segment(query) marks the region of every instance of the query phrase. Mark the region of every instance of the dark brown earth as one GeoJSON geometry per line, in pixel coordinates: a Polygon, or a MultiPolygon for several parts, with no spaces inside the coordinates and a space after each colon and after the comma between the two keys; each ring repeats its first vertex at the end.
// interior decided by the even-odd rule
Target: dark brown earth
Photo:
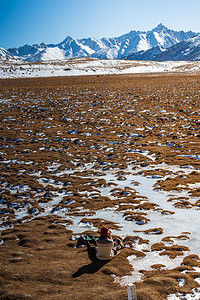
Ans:
{"type": "MultiPolygon", "coordinates": [[[[117,189],[104,179],[104,171],[115,170],[119,181],[126,179],[128,166],[144,168],[143,176],[161,176],[155,189],[161,189],[168,192],[173,191],[188,190],[190,195],[196,201],[191,201],[190,197],[178,198],[172,195],[170,199],[175,207],[200,209],[200,189],[190,187],[199,181],[199,126],[200,122],[199,105],[200,75],[140,76],[123,76],[99,76],[0,80],[1,119],[0,128],[1,163],[0,168],[0,212],[2,232],[0,238],[0,295],[1,299],[127,299],[127,289],[114,282],[112,275],[121,276],[130,275],[132,268],[127,259],[131,253],[142,258],[146,253],[137,251],[131,246],[138,237],[136,232],[131,236],[125,238],[124,242],[127,246],[118,257],[103,265],[96,265],[90,261],[84,248],[75,248],[76,242],[69,239],[74,234],[66,226],[72,223],[70,216],[81,216],[83,223],[88,221],[88,215],[93,216],[90,221],[98,230],[103,224],[112,229],[120,229],[120,224],[95,218],[95,211],[101,209],[118,205],[118,210],[124,212],[124,219],[136,222],[140,221],[149,222],[148,210],[158,210],[163,214],[168,213],[138,194],[132,188],[117,189]],[[180,174],[172,175],[170,170],[145,170],[146,166],[152,164],[152,160],[141,153],[148,150],[150,155],[155,155],[154,165],[162,163],[184,167],[192,166],[196,170],[187,175],[180,174]],[[45,209],[41,204],[50,203],[61,191],[60,184],[66,195],[60,203],[55,204],[54,210],[43,216],[45,209]],[[98,189],[108,186],[113,186],[112,194],[116,197],[114,201],[107,197],[101,196],[98,189]],[[66,208],[68,202],[64,220],[55,213],[56,209],[66,208]],[[26,214],[16,220],[16,213],[21,209],[27,210],[26,214]],[[38,180],[37,172],[46,180],[46,186],[38,180]],[[67,170],[75,172],[57,176],[57,172],[67,170]],[[56,170],[49,168],[53,163],[60,164],[56,170]],[[93,176],[99,173],[103,176],[93,180],[93,176]],[[92,163],[92,168],[83,170],[84,167],[92,163]],[[28,186],[25,190],[19,185],[28,186]],[[87,214],[84,209],[90,210],[87,214]],[[86,192],[91,193],[88,197],[86,192]]],[[[181,266],[173,270],[167,270],[159,263],[153,266],[153,271],[143,271],[144,280],[136,284],[138,299],[149,300],[167,299],[167,294],[179,292],[186,293],[199,286],[194,277],[200,277],[200,273],[194,272],[194,266],[200,267],[200,259],[194,253],[183,259],[181,266]],[[185,279],[184,287],[179,287],[178,278],[185,279]]],[[[180,237],[168,237],[152,246],[151,251],[160,251],[160,255],[167,255],[171,258],[183,255],[187,248],[178,244],[180,239],[189,237],[184,235],[180,237]],[[178,239],[177,245],[167,246],[163,243],[174,239],[178,239]]],[[[154,228],[146,232],[147,240],[140,239],[140,243],[148,243],[148,235],[157,232],[162,235],[162,228],[154,228]]],[[[96,236],[98,232],[89,232],[96,236]]]]}

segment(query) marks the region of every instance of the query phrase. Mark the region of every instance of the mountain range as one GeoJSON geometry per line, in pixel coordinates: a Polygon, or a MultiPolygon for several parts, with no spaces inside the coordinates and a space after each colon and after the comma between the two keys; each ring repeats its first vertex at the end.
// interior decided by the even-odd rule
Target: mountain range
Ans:
{"type": "Polygon", "coordinates": [[[119,37],[98,39],[92,38],[74,39],[69,36],[60,43],[56,44],[45,44],[45,43],[29,45],[25,45],[18,48],[13,48],[7,49],[0,48],[0,57],[9,57],[23,60],[33,62],[51,60],[59,60],[78,57],[89,57],[105,59],[118,59],[141,60],[153,60],[157,61],[178,60],[200,60],[200,33],[196,33],[191,31],[186,32],[182,31],[175,31],[167,28],[162,23],[150,31],[132,31],[119,37]]]}

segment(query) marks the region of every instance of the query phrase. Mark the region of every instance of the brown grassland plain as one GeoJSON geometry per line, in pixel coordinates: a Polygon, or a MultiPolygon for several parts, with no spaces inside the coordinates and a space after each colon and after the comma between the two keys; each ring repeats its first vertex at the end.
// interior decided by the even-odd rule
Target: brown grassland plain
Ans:
{"type": "MultiPolygon", "coordinates": [[[[124,211],[124,217],[131,222],[148,222],[148,210],[160,210],[162,214],[166,212],[135,192],[133,188],[117,189],[113,184],[113,193],[118,193],[114,201],[99,193],[99,188],[109,187],[110,183],[105,180],[103,174],[110,170],[115,171],[119,181],[125,178],[127,167],[131,165],[133,169],[144,167],[143,176],[161,176],[156,188],[169,192],[185,189],[196,201],[191,202],[189,196],[181,199],[171,197],[174,206],[183,209],[200,209],[200,188],[191,188],[192,184],[199,182],[199,126],[200,122],[199,105],[200,75],[130,75],[116,76],[91,76],[0,80],[1,121],[0,126],[1,155],[0,174],[0,213],[2,229],[0,239],[0,299],[84,299],[127,299],[127,288],[115,283],[111,275],[122,276],[131,274],[132,267],[126,258],[133,254],[139,257],[145,256],[145,252],[136,251],[134,247],[135,233],[125,238],[124,242],[127,246],[116,258],[105,264],[95,265],[89,259],[85,248],[74,248],[76,242],[69,239],[74,232],[66,226],[73,225],[72,216],[82,217],[82,222],[88,223],[87,216],[93,217],[89,220],[98,230],[103,224],[112,229],[120,229],[120,224],[95,217],[95,210],[117,206],[118,211],[124,211]],[[192,166],[195,170],[186,176],[178,173],[170,177],[170,171],[154,168],[162,163],[183,167],[192,166]],[[142,155],[142,151],[146,151],[155,157],[153,170],[145,168],[153,162],[148,156],[142,155]],[[52,202],[60,194],[60,201],[52,202]],[[64,209],[64,217],[58,212],[64,209]],[[131,210],[130,204],[135,206],[135,210],[131,210]],[[52,206],[48,211],[48,204],[52,206]],[[101,172],[101,177],[96,177],[101,172]]],[[[187,293],[198,286],[195,278],[200,277],[200,273],[194,271],[194,267],[200,267],[200,260],[196,253],[184,257],[182,264],[173,270],[163,269],[159,263],[150,271],[143,271],[143,281],[136,283],[138,300],[152,300],[167,299],[167,294],[179,292],[187,293]],[[185,284],[181,287],[178,281],[180,277],[185,279],[185,284]]],[[[162,251],[172,259],[188,250],[178,245],[166,246],[165,242],[173,237],[166,237],[163,241],[152,246],[152,251],[162,251]]],[[[162,223],[160,228],[147,232],[147,240],[140,239],[140,243],[148,243],[148,234],[158,230],[162,236],[162,223]]],[[[98,232],[88,231],[96,236],[98,232]]]]}

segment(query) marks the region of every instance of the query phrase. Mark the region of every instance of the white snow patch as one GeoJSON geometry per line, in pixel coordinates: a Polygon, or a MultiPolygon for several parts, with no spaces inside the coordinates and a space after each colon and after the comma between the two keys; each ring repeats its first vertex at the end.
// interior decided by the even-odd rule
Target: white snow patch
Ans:
{"type": "Polygon", "coordinates": [[[140,40],[137,47],[137,51],[145,51],[151,48],[147,40],[147,35],[145,34],[140,34],[140,40]]]}
{"type": "MultiPolygon", "coordinates": [[[[165,62],[143,61],[134,61],[111,59],[117,57],[119,49],[117,45],[108,51],[108,59],[89,59],[84,57],[75,59],[64,59],[64,54],[63,50],[57,47],[47,49],[49,50],[41,54],[45,61],[36,64],[34,63],[30,63],[13,59],[0,59],[0,78],[29,78],[40,77],[63,76],[95,75],[114,74],[125,74],[148,73],[173,72],[193,72],[195,73],[200,71],[200,61],[192,62],[165,62]],[[58,55],[59,59],[54,60],[58,55]]],[[[147,42],[144,38],[141,43],[144,44],[140,47],[148,47],[147,42]]],[[[83,51],[88,51],[88,49],[83,49],[83,51]]]]}
{"type": "Polygon", "coordinates": [[[44,61],[57,59],[62,60],[65,58],[64,51],[65,50],[60,49],[57,47],[53,48],[47,48],[43,55],[42,54],[42,58],[44,61]]]}

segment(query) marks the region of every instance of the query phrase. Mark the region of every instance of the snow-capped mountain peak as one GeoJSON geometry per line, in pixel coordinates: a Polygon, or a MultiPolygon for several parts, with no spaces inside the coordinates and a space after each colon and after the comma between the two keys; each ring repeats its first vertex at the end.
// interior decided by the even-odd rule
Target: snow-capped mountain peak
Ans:
{"type": "Polygon", "coordinates": [[[154,32],[160,32],[165,30],[169,30],[166,26],[161,23],[159,24],[154,28],[151,30],[154,32]]]}
{"type": "Polygon", "coordinates": [[[65,44],[73,40],[74,39],[70,36],[68,36],[60,43],[58,44],[65,44]]]}
{"type": "Polygon", "coordinates": [[[189,61],[200,60],[200,34],[193,38],[180,42],[167,49],[164,53],[160,53],[155,59],[159,61],[163,61],[170,60],[174,61],[176,60],[189,61]]]}
{"type": "Polygon", "coordinates": [[[1,51],[0,56],[6,56],[10,55],[15,57],[15,58],[33,62],[36,61],[41,61],[49,59],[64,59],[76,57],[81,57],[106,58],[112,59],[121,58],[131,58],[137,56],[138,54],[151,53],[151,48],[154,53],[160,53],[166,51],[168,48],[173,46],[188,39],[193,38],[198,34],[191,31],[187,32],[181,31],[174,31],[168,28],[160,22],[156,27],[149,31],[131,31],[128,33],[118,37],[97,39],[93,38],[73,39],[72,37],[68,36],[61,42],[57,44],[45,44],[45,43],[30,45],[21,46],[23,47],[8,49],[6,53],[1,51]]]}

